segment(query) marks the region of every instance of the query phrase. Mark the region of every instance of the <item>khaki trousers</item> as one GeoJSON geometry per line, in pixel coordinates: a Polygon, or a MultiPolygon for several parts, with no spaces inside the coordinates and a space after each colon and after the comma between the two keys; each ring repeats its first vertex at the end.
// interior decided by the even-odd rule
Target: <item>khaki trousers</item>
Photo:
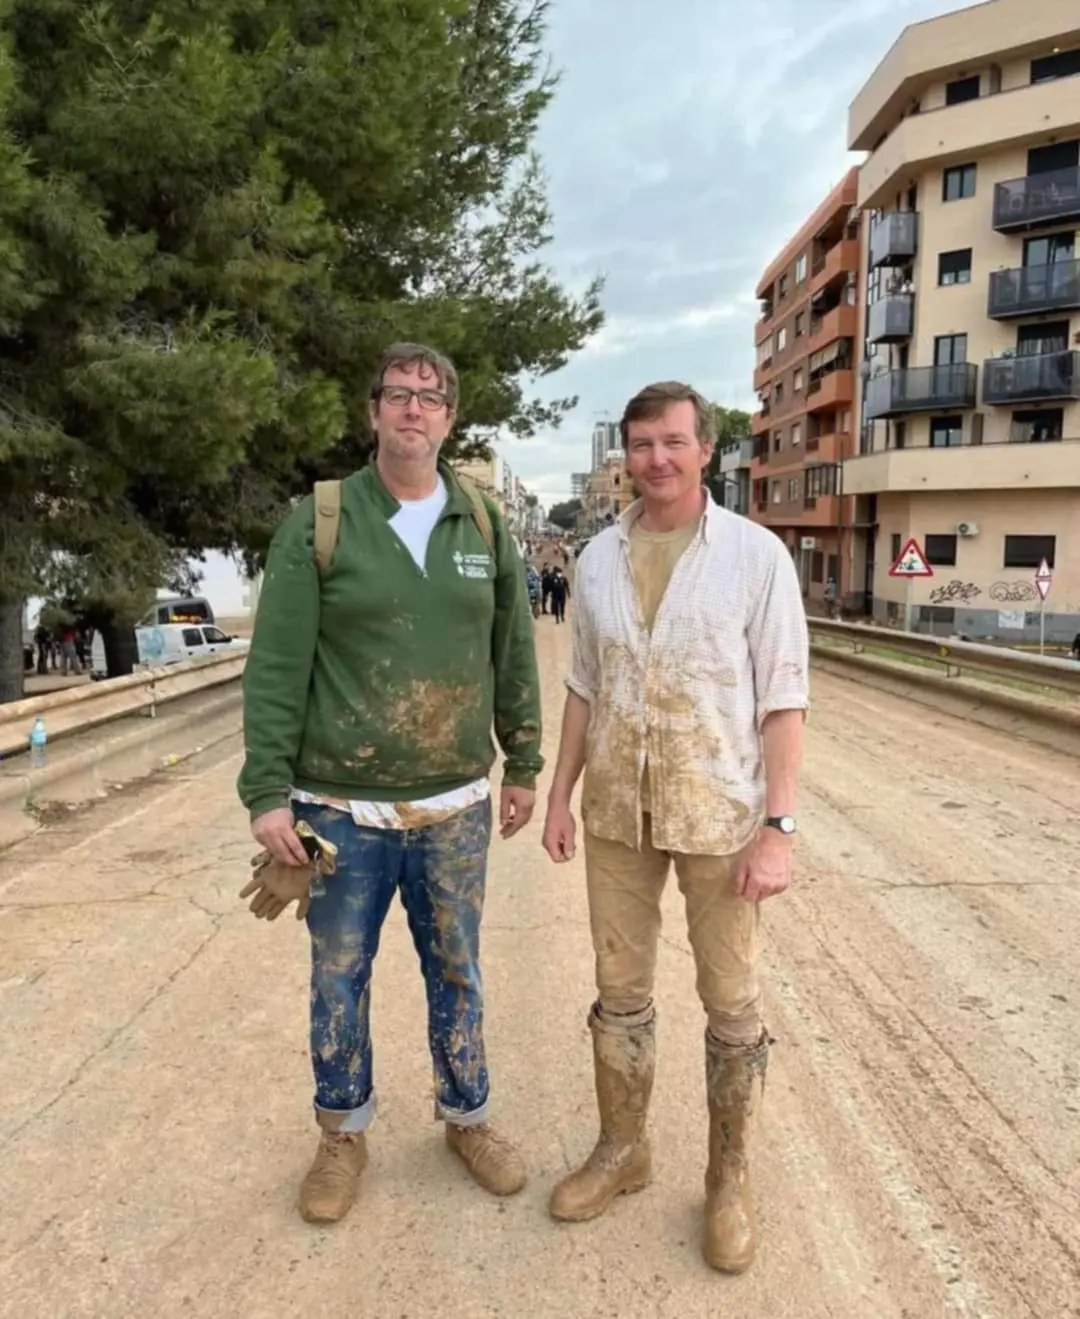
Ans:
{"type": "Polygon", "coordinates": [[[756,1045],[762,1036],[761,996],[756,967],[760,904],[747,902],[734,891],[741,854],[719,857],[667,853],[652,846],[650,816],[644,815],[641,851],[585,832],[585,856],[590,916],[600,1008],[606,1016],[639,1013],[651,1004],[661,923],[661,899],[672,861],[686,908],[688,935],[696,963],[697,991],[708,1017],[709,1031],[718,1041],[735,1046],[756,1045]]]}

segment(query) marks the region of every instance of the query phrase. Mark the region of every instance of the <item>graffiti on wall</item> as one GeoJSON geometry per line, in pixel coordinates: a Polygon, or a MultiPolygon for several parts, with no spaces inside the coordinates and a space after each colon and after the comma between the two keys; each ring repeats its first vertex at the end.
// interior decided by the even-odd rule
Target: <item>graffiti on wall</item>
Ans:
{"type": "Polygon", "coordinates": [[[941,605],[959,602],[966,605],[983,593],[980,588],[972,582],[965,582],[957,578],[932,589],[929,596],[931,602],[936,605],[941,605]]]}
{"type": "Polygon", "coordinates": [[[993,583],[990,588],[990,598],[1000,603],[1022,603],[1036,599],[1038,594],[1036,587],[1032,582],[1025,580],[1006,581],[1002,580],[993,583]]]}

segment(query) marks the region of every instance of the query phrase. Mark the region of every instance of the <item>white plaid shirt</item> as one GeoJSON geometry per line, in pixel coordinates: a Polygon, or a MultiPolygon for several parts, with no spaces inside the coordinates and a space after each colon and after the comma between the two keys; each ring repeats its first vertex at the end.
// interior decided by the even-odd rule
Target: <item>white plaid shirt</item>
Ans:
{"type": "Polygon", "coordinates": [[[809,651],[806,618],[797,575],[785,546],[772,532],[721,508],[709,497],[701,526],[675,567],[649,635],[643,621],[629,560],[629,530],[642,508],[638,501],[585,548],[576,566],[572,667],[566,685],[591,705],[582,806],[582,820],[593,835],[641,848],[641,784],[647,757],[653,842],[662,851],[725,856],[745,847],[759,827],[764,814],[765,786],[760,730],[766,716],[775,711],[809,708],[809,651]]]}

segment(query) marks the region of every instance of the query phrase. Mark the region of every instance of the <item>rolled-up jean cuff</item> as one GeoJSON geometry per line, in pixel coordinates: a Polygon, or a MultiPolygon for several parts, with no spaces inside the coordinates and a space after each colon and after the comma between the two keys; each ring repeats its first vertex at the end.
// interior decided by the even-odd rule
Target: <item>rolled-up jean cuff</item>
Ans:
{"type": "Polygon", "coordinates": [[[489,1098],[479,1108],[466,1113],[459,1113],[445,1108],[437,1100],[435,1104],[435,1117],[452,1125],[462,1127],[474,1127],[486,1123],[489,1119],[491,1103],[489,1098]]]}
{"type": "Polygon", "coordinates": [[[346,1134],[355,1134],[365,1132],[371,1125],[377,1113],[377,1097],[374,1090],[365,1103],[358,1108],[342,1110],[323,1108],[316,1103],[314,1106],[317,1123],[323,1130],[346,1134]]]}

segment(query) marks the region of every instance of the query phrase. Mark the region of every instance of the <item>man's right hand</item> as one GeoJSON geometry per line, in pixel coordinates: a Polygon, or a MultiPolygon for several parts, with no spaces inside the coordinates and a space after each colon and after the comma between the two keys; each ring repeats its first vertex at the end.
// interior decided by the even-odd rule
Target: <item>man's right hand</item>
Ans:
{"type": "Polygon", "coordinates": [[[295,831],[293,813],[289,807],[280,807],[259,816],[252,823],[252,834],[256,841],[269,852],[274,859],[282,864],[292,866],[310,866],[311,862],[300,839],[295,831]]]}
{"type": "Polygon", "coordinates": [[[555,805],[549,802],[543,834],[543,845],[549,856],[555,863],[562,863],[572,860],[575,854],[576,823],[569,806],[555,805]]]}

